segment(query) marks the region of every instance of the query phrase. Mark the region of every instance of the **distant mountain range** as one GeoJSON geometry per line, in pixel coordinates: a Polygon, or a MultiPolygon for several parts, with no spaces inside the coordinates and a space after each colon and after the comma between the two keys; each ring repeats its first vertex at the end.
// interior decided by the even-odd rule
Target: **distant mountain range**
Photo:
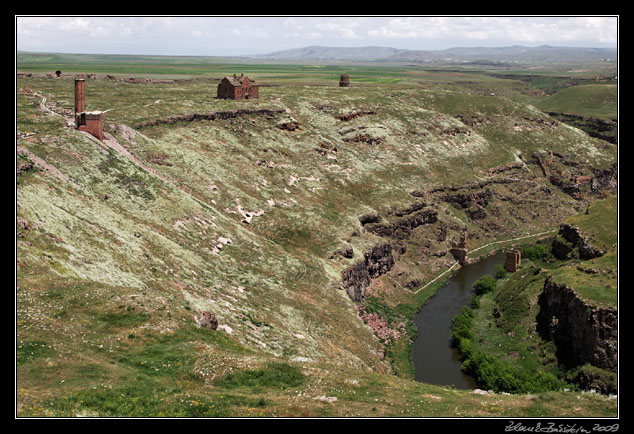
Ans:
{"type": "Polygon", "coordinates": [[[412,50],[373,46],[363,47],[334,47],[312,46],[275,52],[262,55],[252,56],[253,58],[275,60],[311,60],[334,61],[346,60],[351,61],[417,62],[521,62],[528,63],[597,61],[606,59],[617,60],[617,50],[608,48],[593,48],[557,47],[544,45],[537,47],[511,46],[507,47],[459,47],[442,50],[412,50]]]}

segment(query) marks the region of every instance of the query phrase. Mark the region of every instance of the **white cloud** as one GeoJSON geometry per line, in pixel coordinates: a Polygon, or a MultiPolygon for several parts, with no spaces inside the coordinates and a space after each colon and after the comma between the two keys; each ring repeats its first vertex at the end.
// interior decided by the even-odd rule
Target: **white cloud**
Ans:
{"type": "Polygon", "coordinates": [[[213,55],[225,50],[234,54],[254,54],[312,45],[318,41],[319,45],[340,46],[379,45],[413,49],[439,49],[457,46],[482,45],[494,46],[523,45],[615,46],[618,40],[616,17],[450,17],[407,16],[393,17],[159,17],[25,17],[16,17],[16,43],[19,50],[44,51],[109,53],[116,52],[142,54],[190,54],[213,55]]]}
{"type": "Polygon", "coordinates": [[[590,44],[594,41],[604,44],[617,42],[616,17],[441,17],[400,17],[391,19],[367,32],[369,36],[387,40],[410,39],[449,40],[456,41],[460,40],[464,43],[490,41],[499,44],[504,41],[508,44],[560,43],[569,42],[590,44]]]}

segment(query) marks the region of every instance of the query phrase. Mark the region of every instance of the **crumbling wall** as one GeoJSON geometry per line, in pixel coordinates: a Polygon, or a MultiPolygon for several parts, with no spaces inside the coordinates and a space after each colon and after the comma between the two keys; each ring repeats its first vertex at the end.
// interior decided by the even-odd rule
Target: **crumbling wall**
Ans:
{"type": "Polygon", "coordinates": [[[96,111],[92,112],[85,112],[80,116],[81,120],[77,128],[81,131],[85,131],[89,133],[101,141],[103,140],[103,119],[102,112],[96,111]]]}
{"type": "Polygon", "coordinates": [[[89,133],[101,141],[103,140],[103,117],[102,112],[99,111],[85,112],[85,78],[75,78],[75,128],[89,133]]]}

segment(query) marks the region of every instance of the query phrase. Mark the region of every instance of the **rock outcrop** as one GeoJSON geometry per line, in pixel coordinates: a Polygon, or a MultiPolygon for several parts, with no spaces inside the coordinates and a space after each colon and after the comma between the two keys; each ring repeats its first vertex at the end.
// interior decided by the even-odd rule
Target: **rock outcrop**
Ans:
{"type": "Polygon", "coordinates": [[[602,256],[604,252],[592,245],[577,227],[565,223],[560,225],[559,236],[562,237],[565,242],[555,239],[552,246],[552,252],[554,256],[561,260],[565,260],[574,248],[578,248],[579,256],[580,259],[585,260],[596,258],[602,256]]]}
{"type": "Polygon", "coordinates": [[[365,296],[366,291],[370,284],[372,279],[380,276],[391,270],[394,265],[394,258],[392,254],[392,245],[385,243],[376,246],[364,254],[364,260],[358,262],[351,267],[342,272],[342,286],[353,301],[358,302],[365,296]]]}
{"type": "Polygon", "coordinates": [[[168,125],[180,122],[194,122],[206,120],[221,120],[235,118],[250,115],[262,115],[272,117],[285,111],[279,110],[259,109],[255,110],[245,109],[239,109],[237,110],[222,111],[207,113],[196,113],[185,115],[176,115],[161,119],[152,120],[138,124],[134,128],[138,130],[147,127],[162,125],[168,125]]]}
{"type": "Polygon", "coordinates": [[[208,311],[203,311],[201,317],[199,321],[201,326],[207,328],[211,330],[216,330],[218,327],[218,321],[214,314],[208,311]]]}
{"type": "Polygon", "coordinates": [[[392,237],[398,239],[404,239],[410,236],[411,230],[422,225],[435,223],[438,219],[438,211],[431,209],[426,209],[416,213],[399,219],[392,223],[368,223],[364,225],[366,230],[382,237],[392,237]]]}

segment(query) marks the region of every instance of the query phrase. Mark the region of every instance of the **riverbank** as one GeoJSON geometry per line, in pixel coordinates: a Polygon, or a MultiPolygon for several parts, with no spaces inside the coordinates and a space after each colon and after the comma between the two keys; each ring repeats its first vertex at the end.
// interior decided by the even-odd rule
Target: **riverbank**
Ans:
{"type": "Polygon", "coordinates": [[[468,305],[473,296],[473,284],[483,275],[493,273],[496,266],[503,264],[505,256],[503,252],[498,252],[486,258],[462,267],[454,273],[447,283],[426,303],[413,320],[419,333],[413,345],[412,359],[415,369],[415,380],[425,383],[440,385],[451,386],[462,389],[475,389],[477,385],[475,379],[465,374],[461,366],[461,356],[457,349],[450,345],[451,326],[453,318],[459,313],[463,306],[468,305]]]}
{"type": "MultiPolygon", "coordinates": [[[[411,291],[403,287],[389,276],[385,276],[393,282],[394,287],[399,289],[402,297],[399,303],[393,307],[389,306],[378,298],[370,296],[365,299],[363,303],[366,312],[374,312],[386,319],[388,323],[405,322],[405,328],[408,332],[392,340],[386,346],[386,357],[390,362],[395,375],[409,379],[415,379],[415,371],[413,361],[413,347],[418,335],[418,331],[414,323],[414,319],[435,294],[448,283],[453,276],[463,268],[457,261],[447,269],[436,276],[416,291],[411,291]]],[[[517,247],[520,240],[522,246],[556,234],[556,229],[504,240],[491,242],[473,249],[470,253],[479,252],[478,257],[471,257],[471,264],[483,260],[504,248],[511,246],[517,247]]]]}
{"type": "Polygon", "coordinates": [[[568,218],[552,241],[536,243],[532,249],[522,249],[522,263],[520,269],[513,273],[499,272],[494,290],[480,296],[470,307],[464,308],[454,321],[452,336],[462,355],[464,369],[476,377],[479,387],[499,392],[530,393],[564,389],[590,390],[613,396],[618,392],[618,291],[616,249],[617,245],[616,220],[616,196],[595,202],[586,212],[568,218]],[[574,229],[576,244],[568,241],[574,229]],[[582,273],[586,278],[582,281],[576,276],[582,273]]]}

